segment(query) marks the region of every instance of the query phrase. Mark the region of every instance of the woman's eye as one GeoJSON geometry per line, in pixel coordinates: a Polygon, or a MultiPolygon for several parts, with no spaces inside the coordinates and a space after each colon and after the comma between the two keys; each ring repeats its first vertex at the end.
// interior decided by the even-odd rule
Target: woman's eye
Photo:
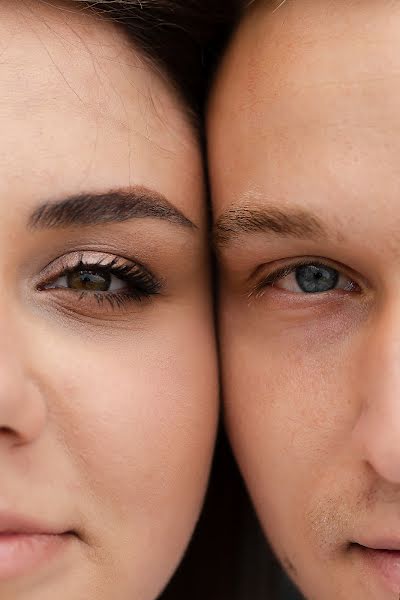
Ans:
{"type": "Polygon", "coordinates": [[[48,265],[42,273],[42,282],[37,285],[38,292],[47,292],[52,295],[57,294],[58,302],[65,301],[70,306],[76,306],[77,311],[83,310],[105,311],[111,309],[120,310],[124,305],[132,304],[136,306],[159,295],[163,288],[163,283],[158,279],[141,263],[130,261],[122,257],[107,255],[96,252],[75,252],[57,259],[48,265]]]}
{"type": "Polygon", "coordinates": [[[280,277],[273,283],[273,287],[286,290],[293,293],[316,294],[325,293],[337,289],[351,291],[354,287],[354,282],[349,278],[335,269],[326,265],[313,264],[301,265],[294,268],[288,273],[280,277]]]}
{"type": "Polygon", "coordinates": [[[82,292],[111,292],[120,290],[127,287],[125,282],[109,272],[103,270],[92,268],[94,269],[77,269],[69,272],[60,277],[49,285],[47,289],[56,288],[66,288],[82,292]]]}
{"type": "Polygon", "coordinates": [[[101,307],[121,308],[125,304],[132,302],[137,303],[147,300],[161,293],[162,283],[149,270],[139,263],[128,261],[120,257],[105,256],[99,253],[91,253],[86,256],[82,253],[76,253],[64,257],[49,266],[43,276],[46,282],[38,285],[38,290],[51,292],[57,290],[58,294],[69,294],[68,301],[83,301],[89,306],[94,301],[101,307]]]}

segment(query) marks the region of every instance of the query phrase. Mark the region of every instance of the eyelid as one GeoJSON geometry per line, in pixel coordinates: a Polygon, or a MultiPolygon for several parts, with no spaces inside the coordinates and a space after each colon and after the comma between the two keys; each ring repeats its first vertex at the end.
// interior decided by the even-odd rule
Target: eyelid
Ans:
{"type": "Polygon", "coordinates": [[[112,270],[112,266],[120,266],[142,269],[144,273],[148,273],[149,277],[155,279],[154,275],[144,266],[140,262],[131,260],[117,255],[93,251],[75,251],[57,258],[52,261],[43,269],[40,277],[40,281],[35,287],[42,288],[50,283],[54,280],[68,272],[77,269],[81,263],[88,267],[95,267],[108,269],[112,270]]]}

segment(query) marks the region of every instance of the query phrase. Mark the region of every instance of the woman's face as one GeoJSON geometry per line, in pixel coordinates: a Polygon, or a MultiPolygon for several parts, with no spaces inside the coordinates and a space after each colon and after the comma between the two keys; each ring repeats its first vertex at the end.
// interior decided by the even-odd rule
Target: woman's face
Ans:
{"type": "Polygon", "coordinates": [[[400,238],[399,234],[400,94],[400,4],[381,0],[342,2],[327,0],[289,0],[273,13],[263,1],[242,23],[223,66],[211,106],[209,125],[209,140],[216,235],[219,250],[221,283],[221,345],[226,416],[234,448],[264,527],[281,561],[309,600],[398,599],[400,588],[400,238]]]}
{"type": "Polygon", "coordinates": [[[72,4],[2,1],[0,8],[0,279],[0,456],[2,484],[0,495],[0,597],[16,600],[92,599],[151,600],[159,594],[184,551],[199,511],[207,477],[215,430],[217,389],[214,346],[208,282],[202,166],[196,139],[179,99],[160,74],[156,75],[115,26],[78,11],[72,4]]]}

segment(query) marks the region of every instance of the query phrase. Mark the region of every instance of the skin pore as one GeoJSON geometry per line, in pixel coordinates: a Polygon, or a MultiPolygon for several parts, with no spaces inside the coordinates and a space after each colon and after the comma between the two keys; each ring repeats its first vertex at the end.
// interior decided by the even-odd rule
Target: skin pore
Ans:
{"type": "Polygon", "coordinates": [[[216,243],[220,267],[220,331],[226,420],[233,446],[265,531],[275,551],[307,600],[398,599],[400,591],[400,304],[399,168],[400,148],[400,6],[397,2],[364,0],[341,3],[328,0],[290,0],[275,11],[269,2],[259,2],[250,10],[235,35],[221,69],[210,104],[208,128],[216,243]]]}
{"type": "Polygon", "coordinates": [[[10,600],[154,600],[167,582],[182,555],[197,519],[207,480],[217,418],[217,378],[209,284],[203,173],[198,140],[177,93],[115,26],[69,4],[3,0],[0,7],[0,271],[2,283],[0,294],[0,455],[2,479],[0,498],[0,550],[12,515],[36,523],[35,530],[60,534],[59,551],[32,567],[8,572],[0,559],[0,597],[10,600]]]}

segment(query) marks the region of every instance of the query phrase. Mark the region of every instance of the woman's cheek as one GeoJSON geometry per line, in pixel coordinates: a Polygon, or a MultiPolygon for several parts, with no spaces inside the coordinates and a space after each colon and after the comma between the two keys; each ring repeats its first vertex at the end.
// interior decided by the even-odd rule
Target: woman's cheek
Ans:
{"type": "MultiPolygon", "coordinates": [[[[217,403],[217,385],[215,353],[210,323],[201,318],[198,326],[189,324],[196,318],[182,318],[184,311],[179,311],[179,317],[157,322],[157,327],[122,334],[117,332],[107,340],[93,333],[85,339],[74,334],[60,338],[57,328],[47,326],[41,331],[32,332],[35,342],[36,356],[46,356],[46,370],[44,374],[39,359],[34,368],[40,370],[49,407],[54,416],[54,426],[67,444],[71,457],[83,471],[80,475],[101,495],[111,493],[112,498],[118,492],[132,504],[141,507],[144,497],[156,497],[166,487],[177,484],[185,497],[186,477],[195,470],[205,479],[216,427],[217,403]],[[180,479],[176,476],[180,470],[180,479]]],[[[193,492],[200,494],[200,484],[193,492]]]]}

